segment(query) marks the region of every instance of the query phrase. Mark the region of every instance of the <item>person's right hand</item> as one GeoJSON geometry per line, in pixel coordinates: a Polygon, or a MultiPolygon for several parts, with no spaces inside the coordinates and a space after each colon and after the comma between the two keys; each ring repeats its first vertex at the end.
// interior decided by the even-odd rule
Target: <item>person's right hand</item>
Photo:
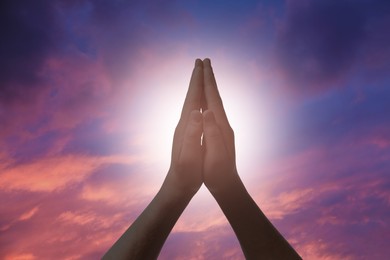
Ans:
{"type": "Polygon", "coordinates": [[[214,196],[228,192],[230,188],[241,182],[236,169],[235,156],[234,133],[228,121],[221,98],[218,91],[216,82],[209,58],[203,61],[204,85],[204,99],[203,112],[203,131],[204,133],[203,142],[205,146],[203,170],[203,179],[206,186],[214,196]]]}

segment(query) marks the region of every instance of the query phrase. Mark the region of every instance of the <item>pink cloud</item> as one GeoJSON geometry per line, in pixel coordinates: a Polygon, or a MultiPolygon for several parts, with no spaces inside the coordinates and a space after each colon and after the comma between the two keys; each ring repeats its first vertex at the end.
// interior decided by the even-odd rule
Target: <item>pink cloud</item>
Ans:
{"type": "MultiPolygon", "coordinates": [[[[358,142],[351,142],[351,136],[347,137],[336,146],[324,147],[305,151],[291,156],[286,156],[270,163],[256,172],[264,172],[264,175],[252,176],[250,182],[249,189],[264,212],[293,245],[304,258],[311,259],[355,259],[358,255],[371,256],[375,255],[381,247],[380,239],[370,242],[371,247],[359,250],[355,245],[363,243],[363,236],[372,236],[378,231],[387,228],[387,223],[389,199],[387,188],[389,184],[385,176],[386,170],[384,166],[388,158],[383,154],[384,148],[379,146],[372,151],[372,144],[366,140],[371,140],[370,133],[361,138],[357,138],[358,142]],[[351,240],[351,233],[359,234],[351,240]],[[371,155],[373,151],[378,154],[375,158],[371,155]],[[364,156],[370,150],[371,156],[364,156]],[[257,188],[253,183],[258,183],[257,188]]],[[[352,136],[354,141],[356,136],[352,136]]]]}
{"type": "Polygon", "coordinates": [[[283,192],[276,197],[271,197],[264,199],[263,197],[262,209],[267,213],[267,217],[274,220],[277,219],[282,219],[286,216],[299,212],[303,207],[307,207],[313,198],[314,193],[314,189],[310,188],[305,189],[299,189],[287,192],[283,192]]]}
{"type": "Polygon", "coordinates": [[[108,74],[102,62],[93,60],[81,54],[71,57],[51,57],[47,59],[44,70],[44,74],[50,75],[52,85],[57,86],[54,91],[56,91],[55,96],[47,98],[47,106],[51,107],[51,111],[49,111],[50,117],[49,129],[62,129],[71,128],[83,121],[87,118],[100,117],[105,114],[105,109],[107,105],[112,99],[113,86],[108,74]]]}
{"type": "Polygon", "coordinates": [[[245,259],[237,239],[234,234],[233,231],[229,225],[223,225],[202,231],[184,232],[175,232],[171,233],[162,250],[159,259],[245,259]]]}
{"type": "Polygon", "coordinates": [[[33,260],[37,259],[33,254],[27,253],[25,254],[10,254],[5,256],[5,260],[33,260]]]}
{"type": "MultiPolygon", "coordinates": [[[[112,244],[135,218],[143,206],[132,203],[131,207],[125,206],[112,206],[99,202],[88,202],[79,198],[77,190],[71,188],[57,191],[57,195],[53,195],[49,197],[45,196],[41,201],[40,205],[31,209],[25,211],[19,215],[19,220],[11,223],[8,228],[2,230],[6,242],[2,247],[2,254],[12,259],[19,257],[29,256],[33,259],[51,259],[56,258],[60,253],[62,259],[97,258],[101,256],[112,244]],[[19,236],[22,231],[24,236],[19,236]]],[[[28,196],[25,200],[35,201],[36,199],[28,199],[28,196]]],[[[15,207],[21,207],[21,205],[15,205],[15,207]]]]}
{"type": "Polygon", "coordinates": [[[128,176],[117,180],[105,181],[100,183],[86,182],[82,187],[79,198],[86,201],[91,202],[103,203],[109,205],[126,208],[137,207],[140,205],[146,205],[150,202],[150,198],[154,196],[157,191],[158,186],[157,186],[152,183],[146,183],[145,180],[136,174],[129,174],[128,176]],[[138,183],[138,185],[133,185],[134,183],[138,183]]]}
{"type": "Polygon", "coordinates": [[[312,241],[296,247],[297,250],[300,254],[303,259],[323,260],[342,259],[350,260],[355,259],[354,257],[336,253],[328,252],[329,245],[320,240],[318,241],[312,241]]]}
{"type": "Polygon", "coordinates": [[[1,169],[0,177],[0,189],[4,191],[21,190],[36,192],[42,191],[47,192],[64,189],[67,185],[81,182],[95,170],[103,165],[113,163],[125,163],[130,164],[134,162],[134,158],[127,156],[108,156],[104,157],[81,155],[63,155],[39,159],[28,163],[6,166],[1,169]]]}
{"type": "Polygon", "coordinates": [[[84,212],[80,211],[76,212],[72,211],[65,211],[58,216],[57,221],[61,222],[61,224],[66,225],[78,225],[83,226],[92,224],[98,226],[103,229],[111,227],[116,222],[122,219],[123,218],[123,214],[122,213],[118,213],[113,215],[109,218],[103,218],[95,213],[96,212],[84,212]]]}
{"type": "Polygon", "coordinates": [[[39,210],[39,206],[37,206],[33,208],[22,213],[18,218],[14,219],[8,223],[2,226],[0,226],[0,231],[5,231],[10,228],[14,225],[21,221],[26,221],[32,218],[39,210]]]}
{"type": "Polygon", "coordinates": [[[37,205],[36,207],[35,207],[28,211],[22,214],[18,219],[20,221],[22,221],[30,219],[32,217],[38,212],[39,208],[37,205]]]}

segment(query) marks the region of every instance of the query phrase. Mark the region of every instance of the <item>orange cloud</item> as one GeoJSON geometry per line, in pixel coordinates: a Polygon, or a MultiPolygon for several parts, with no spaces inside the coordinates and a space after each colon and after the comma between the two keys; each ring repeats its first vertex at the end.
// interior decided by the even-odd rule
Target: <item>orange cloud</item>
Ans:
{"type": "Polygon", "coordinates": [[[38,211],[39,209],[39,207],[37,206],[28,211],[22,214],[18,219],[20,221],[27,220],[34,216],[38,211]]]}
{"type": "Polygon", "coordinates": [[[5,256],[5,260],[33,260],[38,259],[32,254],[28,253],[26,254],[12,254],[5,256]]]}
{"type": "Polygon", "coordinates": [[[349,260],[353,259],[353,257],[345,255],[334,253],[330,250],[329,249],[329,245],[327,245],[324,241],[318,240],[320,241],[311,241],[304,243],[303,243],[299,246],[295,247],[300,254],[303,259],[321,260],[325,260],[342,259],[349,260]]]}
{"type": "Polygon", "coordinates": [[[207,192],[206,188],[202,188],[196,196],[192,200],[183,213],[177,222],[173,230],[175,232],[203,232],[223,226],[227,225],[228,221],[221,210],[219,206],[211,195],[205,196],[207,192]],[[203,213],[207,212],[207,214],[203,213]]]}
{"type": "Polygon", "coordinates": [[[18,190],[23,190],[35,192],[50,192],[62,189],[68,185],[74,183],[79,183],[92,173],[96,169],[103,165],[113,163],[123,163],[130,164],[134,163],[135,158],[130,156],[107,156],[103,157],[83,155],[61,155],[63,156],[58,156],[40,159],[29,163],[16,165],[6,166],[1,169],[2,173],[0,175],[0,189],[5,191],[18,190]]]}
{"type": "Polygon", "coordinates": [[[123,217],[123,214],[121,213],[114,214],[109,217],[111,218],[102,218],[104,217],[98,215],[94,212],[71,211],[67,211],[60,214],[57,219],[60,222],[67,225],[72,225],[76,224],[81,226],[86,225],[92,224],[97,226],[100,228],[108,228],[118,221],[123,217]]]}
{"type": "Polygon", "coordinates": [[[299,211],[309,203],[314,197],[314,189],[310,188],[305,189],[299,189],[288,192],[284,192],[274,198],[265,199],[265,201],[262,205],[262,208],[270,219],[283,219],[287,215],[295,213],[299,211]]]}
{"type": "Polygon", "coordinates": [[[25,221],[31,219],[39,210],[39,206],[37,206],[33,208],[32,209],[27,211],[23,213],[17,218],[14,219],[10,222],[9,223],[2,226],[0,226],[0,231],[5,231],[9,229],[12,226],[16,224],[21,221],[25,221]]]}

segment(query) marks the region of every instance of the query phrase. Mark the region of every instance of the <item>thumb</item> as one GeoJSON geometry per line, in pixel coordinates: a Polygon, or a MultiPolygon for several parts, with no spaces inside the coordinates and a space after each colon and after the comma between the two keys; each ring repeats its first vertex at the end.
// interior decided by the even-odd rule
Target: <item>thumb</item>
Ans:
{"type": "Polygon", "coordinates": [[[180,160],[185,161],[192,161],[201,155],[201,137],[203,129],[202,124],[202,116],[199,110],[194,110],[190,113],[190,117],[185,130],[184,137],[180,154],[180,160]]]}
{"type": "Polygon", "coordinates": [[[216,157],[222,156],[223,158],[227,153],[226,148],[223,136],[221,131],[215,119],[214,113],[210,110],[206,110],[203,114],[204,144],[205,142],[207,153],[211,154],[216,157]]]}

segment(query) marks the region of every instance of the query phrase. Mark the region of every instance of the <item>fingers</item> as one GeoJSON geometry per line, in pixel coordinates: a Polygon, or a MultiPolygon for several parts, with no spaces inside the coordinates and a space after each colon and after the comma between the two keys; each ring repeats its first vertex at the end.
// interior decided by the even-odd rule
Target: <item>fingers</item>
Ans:
{"type": "Polygon", "coordinates": [[[188,125],[190,114],[195,110],[199,111],[201,107],[204,114],[208,110],[212,111],[211,116],[215,122],[217,130],[213,130],[208,134],[214,134],[212,133],[218,130],[222,135],[223,141],[231,157],[235,158],[234,135],[227,118],[217,86],[209,58],[202,61],[198,59],[195,62],[195,67],[193,71],[183,108],[180,120],[175,132],[173,147],[173,158],[179,158],[182,150],[183,142],[188,142],[189,138],[185,137],[189,134],[187,131],[192,131],[188,125]]]}
{"type": "Polygon", "coordinates": [[[226,146],[223,135],[217,123],[213,111],[208,110],[203,113],[203,125],[204,137],[206,148],[207,153],[211,155],[214,159],[221,158],[229,158],[226,146]]]}
{"type": "Polygon", "coordinates": [[[203,130],[203,118],[201,113],[197,110],[193,110],[190,114],[185,131],[181,149],[179,157],[179,161],[184,162],[194,161],[194,159],[200,159],[201,155],[201,137],[203,130]]]}
{"type": "Polygon", "coordinates": [[[207,104],[207,109],[212,110],[214,113],[216,121],[222,126],[228,126],[229,124],[223,105],[222,100],[219,94],[216,82],[213,71],[211,65],[210,59],[205,59],[203,62],[204,84],[204,92],[205,100],[207,104]]]}
{"type": "Polygon", "coordinates": [[[203,89],[203,63],[200,59],[196,59],[195,64],[187,93],[183,107],[181,116],[180,121],[185,123],[189,116],[192,110],[200,110],[201,106],[201,102],[203,89]]]}
{"type": "Polygon", "coordinates": [[[186,97],[184,102],[180,119],[177,126],[175,130],[174,138],[172,150],[172,154],[173,158],[178,158],[180,153],[181,147],[183,141],[186,128],[187,122],[189,118],[191,111],[196,110],[200,110],[201,105],[201,101],[203,94],[203,62],[199,59],[195,59],[195,66],[193,70],[189,86],[186,97]]]}
{"type": "Polygon", "coordinates": [[[223,105],[222,100],[219,94],[216,82],[213,71],[211,66],[210,59],[206,59],[203,61],[204,75],[204,94],[207,105],[207,109],[212,111],[214,114],[215,120],[221,131],[227,148],[231,157],[235,159],[234,135],[233,131],[229,124],[223,105]]]}

